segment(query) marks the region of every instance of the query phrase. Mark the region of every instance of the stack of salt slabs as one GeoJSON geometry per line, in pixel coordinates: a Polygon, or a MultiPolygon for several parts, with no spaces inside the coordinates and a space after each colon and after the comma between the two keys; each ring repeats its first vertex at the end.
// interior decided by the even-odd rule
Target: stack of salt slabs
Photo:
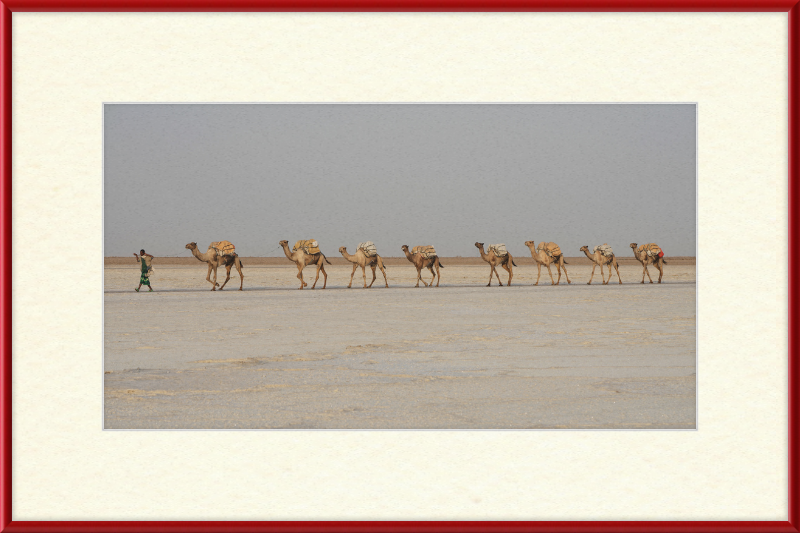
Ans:
{"type": "Polygon", "coordinates": [[[502,257],[508,255],[508,253],[505,244],[499,244],[489,245],[488,250],[490,252],[494,252],[495,256],[502,257]]]}
{"type": "Polygon", "coordinates": [[[218,256],[229,255],[235,255],[235,246],[231,242],[227,241],[220,241],[218,242],[212,242],[209,246],[209,251],[213,250],[218,256]]]}
{"type": "Polygon", "coordinates": [[[373,257],[377,255],[377,249],[372,241],[367,241],[358,244],[358,248],[356,249],[361,249],[367,257],[373,257]]]}
{"type": "Polygon", "coordinates": [[[313,239],[307,240],[298,240],[293,247],[293,251],[296,251],[302,249],[305,253],[313,255],[314,254],[320,253],[317,241],[313,239]]]}
{"type": "Polygon", "coordinates": [[[609,257],[614,255],[613,250],[606,242],[602,245],[596,246],[593,251],[593,252],[600,251],[602,255],[606,256],[610,256],[609,257]]]}
{"type": "Polygon", "coordinates": [[[653,243],[646,244],[642,245],[637,250],[641,253],[643,251],[652,258],[657,257],[663,257],[664,253],[658,245],[653,243]]]}
{"type": "Polygon", "coordinates": [[[544,250],[547,255],[551,257],[557,257],[562,255],[561,249],[557,244],[553,242],[549,242],[545,243],[544,242],[540,242],[537,247],[538,250],[544,250]]]}
{"type": "Polygon", "coordinates": [[[424,245],[422,246],[417,246],[412,249],[412,254],[416,254],[418,253],[427,258],[431,258],[436,256],[436,251],[432,245],[424,245]]]}

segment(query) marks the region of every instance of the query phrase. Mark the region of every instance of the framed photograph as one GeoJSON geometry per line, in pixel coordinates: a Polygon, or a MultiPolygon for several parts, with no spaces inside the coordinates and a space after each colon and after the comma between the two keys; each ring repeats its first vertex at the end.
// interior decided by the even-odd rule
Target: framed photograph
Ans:
{"type": "Polygon", "coordinates": [[[796,5],[468,5],[232,4],[83,5],[10,2],[3,6],[3,234],[2,525],[7,531],[40,530],[379,530],[797,530],[795,272],[790,259],[796,236],[798,14],[796,5]]]}

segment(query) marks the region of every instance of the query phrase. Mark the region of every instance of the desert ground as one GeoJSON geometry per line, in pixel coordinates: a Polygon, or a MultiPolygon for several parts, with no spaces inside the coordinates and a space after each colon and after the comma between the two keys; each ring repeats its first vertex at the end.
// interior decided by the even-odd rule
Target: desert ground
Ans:
{"type": "MultiPolygon", "coordinates": [[[[329,254],[327,289],[310,290],[315,270],[305,269],[308,288],[299,292],[296,267],[285,258],[244,258],[244,292],[234,271],[224,292],[211,292],[204,265],[192,258],[154,259],[153,293],[132,291],[138,283],[138,265],[134,258],[106,258],[104,273],[104,427],[108,429],[216,428],[245,429],[548,429],[583,428],[688,429],[696,427],[696,280],[694,258],[668,258],[663,284],[640,284],[642,269],[632,258],[621,262],[622,286],[615,276],[609,285],[601,285],[598,267],[592,285],[586,285],[592,268],[586,258],[567,258],[571,284],[552,285],[545,269],[538,286],[533,286],[538,272],[530,257],[517,258],[512,287],[486,287],[490,268],[478,258],[443,258],[442,280],[439,288],[414,288],[417,270],[403,258],[387,258],[388,290],[379,271],[372,289],[364,290],[360,268],[348,290],[352,267],[329,254]]],[[[504,284],[508,273],[499,270],[504,284]]]]}

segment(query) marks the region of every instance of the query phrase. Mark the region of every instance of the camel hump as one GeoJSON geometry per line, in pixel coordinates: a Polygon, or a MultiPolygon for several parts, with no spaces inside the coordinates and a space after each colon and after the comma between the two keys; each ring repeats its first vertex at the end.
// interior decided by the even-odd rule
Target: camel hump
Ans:
{"type": "Polygon", "coordinates": [[[415,246],[412,250],[412,254],[416,254],[418,253],[427,258],[430,258],[436,255],[436,251],[432,245],[423,245],[421,246],[415,246]]]}
{"type": "Polygon", "coordinates": [[[228,255],[235,255],[235,246],[231,242],[227,241],[220,241],[216,242],[212,242],[209,246],[209,251],[214,250],[218,256],[228,255]]]}
{"type": "Polygon", "coordinates": [[[368,257],[373,257],[377,255],[377,249],[372,241],[366,241],[359,244],[357,248],[363,250],[365,255],[368,257]]]}
{"type": "Polygon", "coordinates": [[[489,245],[488,251],[493,252],[496,256],[500,257],[508,255],[508,252],[505,244],[501,243],[502,244],[497,244],[489,245]]]}
{"type": "Polygon", "coordinates": [[[302,249],[306,253],[311,255],[316,254],[320,252],[317,241],[313,239],[306,240],[298,240],[293,247],[293,252],[302,249]]]}

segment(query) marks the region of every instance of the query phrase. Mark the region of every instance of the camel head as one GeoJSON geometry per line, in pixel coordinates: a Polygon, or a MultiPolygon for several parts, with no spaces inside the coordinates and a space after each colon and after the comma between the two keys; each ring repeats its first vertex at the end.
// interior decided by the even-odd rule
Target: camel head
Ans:
{"type": "Polygon", "coordinates": [[[580,251],[583,251],[587,253],[589,252],[588,246],[585,245],[580,248],[580,251]]]}
{"type": "Polygon", "coordinates": [[[408,252],[409,250],[407,245],[403,245],[401,248],[404,252],[408,252]]]}
{"type": "Polygon", "coordinates": [[[484,247],[484,243],[476,242],[475,244],[476,248],[482,249],[484,247]]]}
{"type": "Polygon", "coordinates": [[[346,248],[347,247],[343,246],[339,248],[339,252],[342,254],[346,253],[346,248]]]}
{"type": "Polygon", "coordinates": [[[192,250],[197,249],[197,245],[196,242],[191,242],[186,245],[185,248],[188,249],[192,250]]]}
{"type": "Polygon", "coordinates": [[[534,246],[535,245],[534,241],[530,240],[532,241],[525,241],[525,245],[529,247],[529,248],[534,246]]]}
{"type": "Polygon", "coordinates": [[[638,243],[632,243],[631,242],[630,247],[635,251],[638,245],[636,244],[638,243]]]}
{"type": "Polygon", "coordinates": [[[282,246],[288,246],[288,241],[286,240],[282,240],[278,243],[282,246]]]}

